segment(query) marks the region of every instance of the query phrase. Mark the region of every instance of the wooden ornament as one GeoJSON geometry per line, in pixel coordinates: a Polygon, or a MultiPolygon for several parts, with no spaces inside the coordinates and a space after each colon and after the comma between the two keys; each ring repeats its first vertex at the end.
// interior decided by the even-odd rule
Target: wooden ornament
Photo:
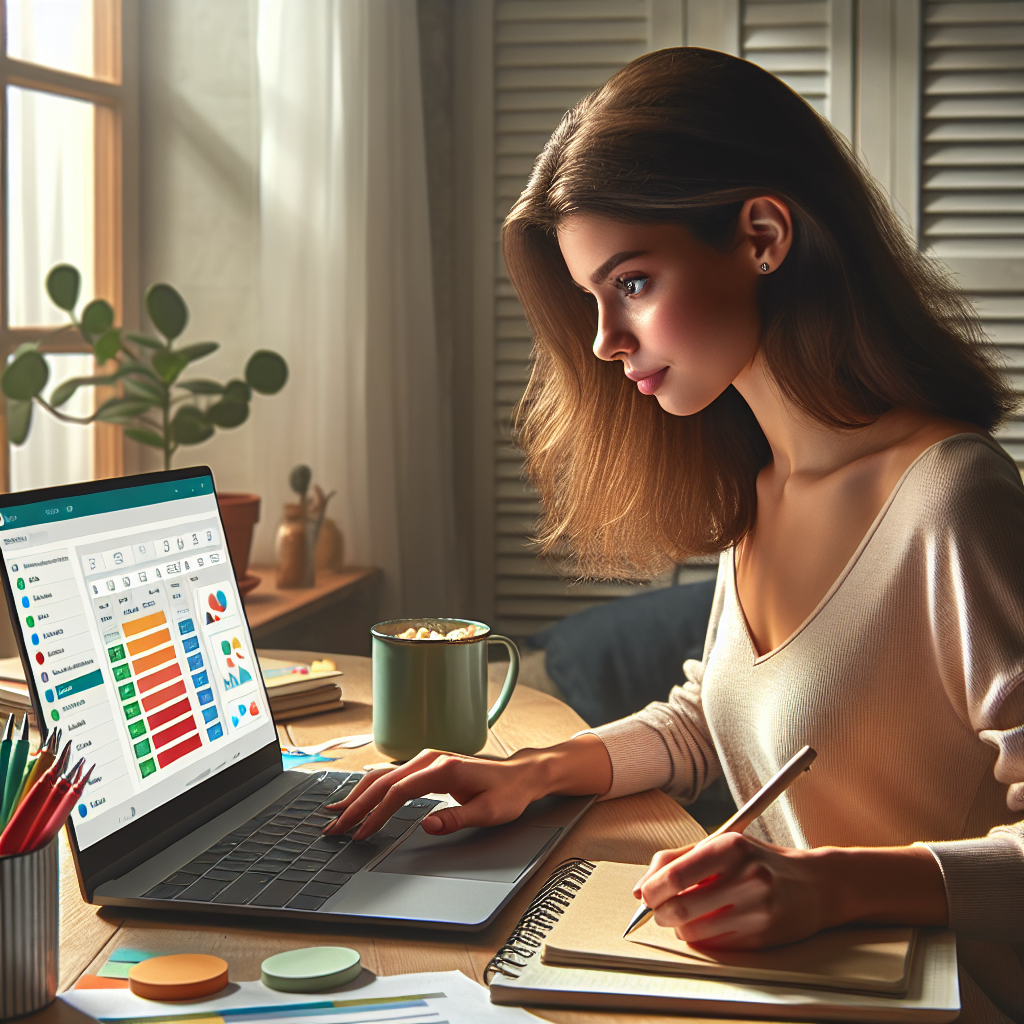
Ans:
{"type": "Polygon", "coordinates": [[[203,954],[177,954],[153,958],[132,965],[128,973],[129,988],[134,994],[147,999],[166,1001],[193,999],[213,994],[224,988],[228,982],[228,963],[219,957],[203,954]]]}

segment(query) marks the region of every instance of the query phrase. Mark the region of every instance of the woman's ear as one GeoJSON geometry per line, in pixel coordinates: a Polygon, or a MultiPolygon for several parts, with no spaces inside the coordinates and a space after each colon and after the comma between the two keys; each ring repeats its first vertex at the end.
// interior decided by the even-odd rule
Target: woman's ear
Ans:
{"type": "Polygon", "coordinates": [[[742,250],[758,274],[770,274],[781,265],[789,251],[793,235],[791,214],[785,203],[773,197],[763,196],[745,202],[740,214],[738,228],[742,250]]]}

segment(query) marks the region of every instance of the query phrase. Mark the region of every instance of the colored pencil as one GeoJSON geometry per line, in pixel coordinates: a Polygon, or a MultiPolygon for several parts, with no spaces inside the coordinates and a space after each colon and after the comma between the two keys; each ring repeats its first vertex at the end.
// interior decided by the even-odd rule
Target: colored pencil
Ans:
{"type": "Polygon", "coordinates": [[[36,781],[28,795],[16,810],[0,835],[0,856],[24,852],[26,838],[33,829],[39,815],[62,772],[70,754],[71,743],[69,740],[60,757],[36,781]]]}
{"type": "Polygon", "coordinates": [[[5,825],[14,807],[15,802],[24,780],[24,772],[30,748],[29,729],[29,722],[27,712],[23,717],[19,738],[12,745],[3,794],[3,803],[0,809],[0,828],[5,825]]]}
{"type": "Polygon", "coordinates": [[[38,847],[45,846],[59,831],[66,821],[74,806],[81,796],[96,766],[94,763],[90,768],[75,781],[68,792],[57,807],[35,844],[38,847]]]}

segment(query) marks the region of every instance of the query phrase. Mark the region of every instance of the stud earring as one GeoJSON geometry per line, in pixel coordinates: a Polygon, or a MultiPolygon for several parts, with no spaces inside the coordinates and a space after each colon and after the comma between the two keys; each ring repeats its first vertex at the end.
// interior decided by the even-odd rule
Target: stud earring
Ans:
{"type": "Polygon", "coordinates": [[[765,262],[760,263],[760,270],[766,274],[769,270],[769,265],[765,262]]]}

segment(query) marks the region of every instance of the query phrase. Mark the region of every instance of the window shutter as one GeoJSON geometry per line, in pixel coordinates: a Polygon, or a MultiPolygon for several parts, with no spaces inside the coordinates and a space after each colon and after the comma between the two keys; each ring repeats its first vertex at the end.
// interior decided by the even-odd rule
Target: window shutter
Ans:
{"type": "MultiPolygon", "coordinates": [[[[649,49],[648,2],[641,0],[495,0],[495,239],[499,238],[501,222],[525,186],[533,162],[566,110],[606,81],[614,72],[649,49]]],[[[540,509],[535,492],[522,479],[522,459],[510,440],[510,415],[528,380],[531,334],[506,273],[499,243],[495,256],[495,369],[496,629],[517,636],[527,635],[575,611],[633,591],[631,586],[608,584],[572,584],[535,555],[527,540],[540,509]]]]}
{"type": "MultiPolygon", "coordinates": [[[[923,63],[921,211],[921,244],[950,267],[978,309],[986,333],[1002,352],[1011,381],[1024,398],[1024,2],[947,3],[930,0],[923,5],[923,63]]],[[[1016,415],[996,436],[1024,469],[1024,413],[1019,406],[1016,415]]]]}
{"type": "Polygon", "coordinates": [[[779,2],[775,0],[746,0],[742,7],[741,20],[741,52],[743,57],[777,76],[825,117],[829,117],[829,76],[830,4],[825,0],[797,0],[793,2],[779,2]]]}

